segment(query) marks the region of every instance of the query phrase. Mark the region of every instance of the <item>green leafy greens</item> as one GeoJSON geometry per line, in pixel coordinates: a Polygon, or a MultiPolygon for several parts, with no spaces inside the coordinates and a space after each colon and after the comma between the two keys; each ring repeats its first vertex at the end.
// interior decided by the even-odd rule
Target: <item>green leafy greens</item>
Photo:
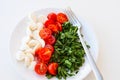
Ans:
{"type": "MultiPolygon", "coordinates": [[[[62,79],[62,78],[66,79],[66,77],[75,75],[76,74],[77,74],[80,67],[84,62],[85,61],[84,57],[85,53],[81,43],[78,36],[77,31],[78,30],[77,26],[73,26],[70,22],[66,22],[62,25],[63,29],[61,33],[60,31],[59,33],[54,35],[56,38],[56,42],[54,46],[55,50],[50,60],[50,62],[57,62],[59,66],[58,69],[58,74],[55,76],[59,78],[57,79],[62,79]]],[[[49,78],[50,78],[52,77],[53,76],[48,73],[45,75],[49,78]]]]}

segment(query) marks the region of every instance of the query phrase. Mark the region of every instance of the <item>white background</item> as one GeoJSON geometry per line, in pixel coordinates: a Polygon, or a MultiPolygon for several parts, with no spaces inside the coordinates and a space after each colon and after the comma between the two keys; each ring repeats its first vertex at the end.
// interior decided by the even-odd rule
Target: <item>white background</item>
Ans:
{"type": "MultiPolygon", "coordinates": [[[[58,7],[58,8],[70,6],[75,12],[79,13],[80,16],[88,23],[93,27],[91,27],[94,31],[99,41],[99,55],[97,63],[97,65],[101,72],[104,78],[104,80],[120,80],[120,1],[118,0],[0,0],[0,80],[24,80],[14,70],[11,64],[10,60],[9,45],[9,41],[11,33],[15,27],[16,24],[25,16],[29,13],[36,10],[44,8],[54,7],[58,7]]],[[[83,80],[96,80],[94,77],[93,73],[91,73],[83,80]]]]}

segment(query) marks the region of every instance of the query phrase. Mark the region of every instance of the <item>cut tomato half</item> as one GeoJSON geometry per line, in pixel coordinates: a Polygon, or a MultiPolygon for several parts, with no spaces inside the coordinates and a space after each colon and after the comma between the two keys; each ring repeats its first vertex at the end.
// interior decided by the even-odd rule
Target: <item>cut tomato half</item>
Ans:
{"type": "Polygon", "coordinates": [[[59,31],[62,31],[62,25],[58,22],[56,22],[56,26],[57,26],[59,31]]]}
{"type": "Polygon", "coordinates": [[[51,44],[52,46],[55,42],[56,41],[54,36],[52,34],[49,38],[45,39],[46,44],[51,44]]]}
{"type": "Polygon", "coordinates": [[[45,22],[44,26],[45,24],[45,27],[47,27],[51,24],[52,24],[56,23],[51,19],[49,19],[45,22]]]}
{"type": "Polygon", "coordinates": [[[57,16],[57,21],[61,23],[67,22],[68,20],[67,16],[65,15],[67,14],[62,13],[58,13],[57,16]]]}
{"type": "Polygon", "coordinates": [[[57,73],[58,63],[53,63],[55,62],[51,63],[48,65],[48,72],[52,75],[56,75],[57,73]]]}
{"type": "Polygon", "coordinates": [[[54,50],[54,47],[52,45],[48,44],[46,44],[45,47],[46,48],[50,49],[52,52],[53,54],[54,50]]]}
{"type": "Polygon", "coordinates": [[[52,53],[52,51],[50,49],[46,48],[42,48],[39,54],[40,59],[42,59],[44,61],[50,60],[52,53]]]}
{"type": "Polygon", "coordinates": [[[39,55],[41,48],[42,47],[38,47],[35,51],[35,56],[37,57],[39,55]]]}
{"type": "Polygon", "coordinates": [[[46,39],[50,37],[52,35],[52,31],[51,30],[47,28],[42,28],[44,29],[40,30],[39,34],[42,39],[46,39]]]}
{"type": "Polygon", "coordinates": [[[49,13],[47,17],[47,18],[52,20],[55,21],[56,21],[57,17],[57,15],[56,14],[52,12],[53,13],[49,13]]]}
{"type": "Polygon", "coordinates": [[[36,64],[34,69],[37,74],[42,75],[46,74],[47,70],[47,65],[44,63],[41,62],[36,64]]]}
{"type": "Polygon", "coordinates": [[[52,24],[48,25],[47,29],[48,28],[53,32],[58,33],[58,26],[55,24],[52,24]]]}

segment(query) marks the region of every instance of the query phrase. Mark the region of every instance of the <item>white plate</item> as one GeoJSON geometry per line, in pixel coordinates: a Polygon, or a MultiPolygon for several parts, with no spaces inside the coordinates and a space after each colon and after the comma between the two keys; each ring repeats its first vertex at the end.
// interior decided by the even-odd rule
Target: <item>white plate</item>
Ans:
{"type": "MultiPolygon", "coordinates": [[[[22,77],[26,80],[46,80],[48,79],[44,76],[40,76],[38,75],[33,71],[31,71],[24,66],[25,65],[21,63],[16,61],[15,55],[19,48],[21,43],[21,39],[27,34],[25,33],[26,31],[27,24],[29,20],[27,16],[23,18],[17,25],[13,31],[10,42],[10,53],[11,57],[14,67],[15,71],[16,69],[17,71],[21,76],[22,77]]],[[[81,22],[83,27],[82,28],[82,33],[84,36],[84,40],[91,46],[90,51],[96,62],[98,55],[98,43],[96,38],[95,35],[91,29],[90,25],[89,27],[79,16],[79,18],[81,22]]],[[[87,60],[85,56],[85,62],[83,66],[81,67],[80,68],[79,73],[72,77],[68,77],[67,80],[79,80],[77,79],[82,80],[84,78],[90,73],[91,69],[87,60]]],[[[62,9],[57,9],[53,8],[47,9],[49,8],[45,9],[44,9],[33,12],[37,15],[43,14],[46,15],[51,12],[62,12],[62,9]]],[[[52,80],[57,80],[56,78],[52,78],[52,80]]]]}

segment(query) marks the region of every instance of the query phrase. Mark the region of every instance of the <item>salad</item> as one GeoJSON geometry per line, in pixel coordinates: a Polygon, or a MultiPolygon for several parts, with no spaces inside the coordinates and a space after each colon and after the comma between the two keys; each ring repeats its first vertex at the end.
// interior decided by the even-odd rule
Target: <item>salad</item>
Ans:
{"type": "Polygon", "coordinates": [[[37,15],[31,14],[29,17],[30,21],[28,26],[26,30],[26,36],[22,41],[21,46],[19,50],[16,54],[16,57],[17,61],[23,62],[28,69],[35,71],[36,74],[41,75],[47,75],[45,76],[49,79],[53,77],[57,77],[58,79],[62,79],[62,78],[66,79],[68,77],[73,76],[78,73],[80,67],[81,67],[85,60],[84,57],[85,53],[81,43],[78,36],[77,32],[78,28],[71,23],[70,23],[68,18],[66,14],[62,12],[57,13],[51,12],[46,16],[46,15],[35,16],[37,15]]]}

